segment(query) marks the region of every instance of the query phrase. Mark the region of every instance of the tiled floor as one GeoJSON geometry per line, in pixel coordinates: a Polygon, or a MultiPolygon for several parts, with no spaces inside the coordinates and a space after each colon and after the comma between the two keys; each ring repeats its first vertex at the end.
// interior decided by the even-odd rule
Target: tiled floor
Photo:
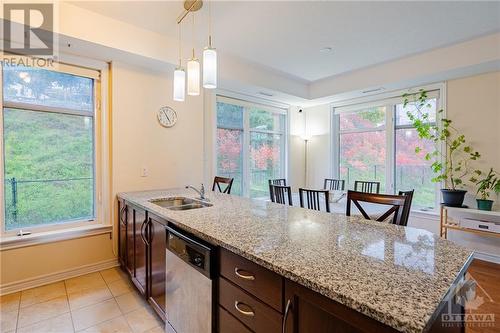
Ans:
{"type": "Polygon", "coordinates": [[[15,332],[21,333],[33,332],[42,333],[91,332],[156,333],[164,332],[162,322],[153,312],[149,306],[139,295],[124,274],[117,267],[94,273],[0,297],[0,332],[10,333],[15,332]]]}

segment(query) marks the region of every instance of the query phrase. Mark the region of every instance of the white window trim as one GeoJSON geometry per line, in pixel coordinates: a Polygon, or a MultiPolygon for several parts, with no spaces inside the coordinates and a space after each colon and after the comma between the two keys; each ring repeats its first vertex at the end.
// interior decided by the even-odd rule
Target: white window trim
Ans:
{"type": "MultiPolygon", "coordinates": [[[[436,110],[443,110],[443,113],[436,115],[436,123],[440,124],[442,118],[446,118],[446,82],[440,82],[427,85],[415,87],[379,94],[336,102],[331,104],[331,122],[330,141],[332,144],[331,174],[335,177],[340,177],[340,140],[339,142],[340,132],[339,120],[338,113],[347,113],[366,108],[386,106],[386,123],[384,129],[390,128],[394,130],[386,131],[386,154],[391,160],[385,163],[391,167],[386,168],[386,186],[388,186],[388,191],[394,191],[395,185],[395,147],[394,136],[396,128],[394,122],[394,110],[390,109],[396,104],[402,103],[403,99],[401,96],[406,93],[411,93],[418,94],[419,90],[422,89],[429,92],[429,98],[437,97],[437,101],[436,110]]],[[[438,211],[440,204],[440,195],[439,190],[444,187],[444,182],[439,183],[435,183],[436,199],[434,209],[429,211],[419,210],[412,209],[412,213],[416,213],[434,216],[438,211]]],[[[354,130],[351,132],[362,132],[379,130],[378,129],[354,130]]],[[[441,151],[446,151],[446,146],[441,143],[441,151]]]]}
{"type": "MultiPolygon", "coordinates": [[[[280,177],[288,178],[289,166],[289,151],[290,129],[289,105],[279,103],[220,89],[218,89],[215,96],[213,119],[214,124],[213,157],[213,171],[215,176],[217,172],[217,129],[227,127],[217,127],[217,102],[221,102],[245,107],[256,107],[274,113],[285,115],[285,123],[282,131],[276,131],[251,129],[249,125],[249,117],[248,112],[243,112],[243,128],[228,128],[226,129],[241,130],[243,134],[243,161],[247,161],[249,158],[250,133],[253,132],[275,134],[283,135],[284,144],[284,148],[280,155],[283,162],[283,166],[280,177]]],[[[250,172],[248,163],[243,162],[242,175],[242,185],[243,189],[242,196],[246,197],[250,197],[249,174],[250,172]]]]}
{"type": "MultiPolygon", "coordinates": [[[[0,180],[1,184],[0,195],[0,210],[2,219],[0,225],[0,250],[8,249],[82,237],[102,233],[112,233],[113,229],[111,205],[111,186],[110,181],[111,177],[110,144],[110,111],[108,107],[108,90],[109,76],[108,63],[78,57],[72,55],[60,54],[60,61],[57,65],[57,71],[94,79],[95,107],[93,119],[94,123],[95,192],[95,219],[91,221],[77,221],[58,224],[49,224],[37,227],[29,227],[24,230],[30,231],[32,235],[20,236],[16,235],[19,229],[5,231],[4,193],[5,189],[4,182],[3,137],[1,138],[0,151],[0,180]]],[[[3,98],[0,98],[0,128],[3,128],[3,98]]],[[[3,83],[2,72],[0,69],[0,92],[3,92],[3,83]]],[[[74,114],[81,113],[62,109],[60,113],[74,114]]],[[[33,105],[27,105],[29,109],[33,105]]]]}

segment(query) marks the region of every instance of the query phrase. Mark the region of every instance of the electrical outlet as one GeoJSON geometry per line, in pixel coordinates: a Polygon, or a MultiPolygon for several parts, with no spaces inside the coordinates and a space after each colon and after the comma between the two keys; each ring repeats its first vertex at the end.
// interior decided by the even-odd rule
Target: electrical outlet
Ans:
{"type": "Polygon", "coordinates": [[[141,172],[141,177],[148,177],[148,168],[146,167],[142,167],[141,172]]]}

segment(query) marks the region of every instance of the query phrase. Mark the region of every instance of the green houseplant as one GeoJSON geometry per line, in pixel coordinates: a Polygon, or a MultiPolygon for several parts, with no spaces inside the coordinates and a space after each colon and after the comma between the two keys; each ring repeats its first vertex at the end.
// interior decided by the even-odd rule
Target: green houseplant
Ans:
{"type": "Polygon", "coordinates": [[[475,176],[471,177],[470,181],[475,183],[478,187],[477,194],[480,198],[476,198],[478,209],[482,210],[491,211],[492,207],[494,201],[489,199],[491,192],[500,193],[500,179],[497,172],[491,168],[487,174],[479,170],[474,170],[475,176]],[[482,177],[484,178],[477,179],[476,177],[482,177]]]}
{"type": "MultiPolygon", "coordinates": [[[[454,206],[459,207],[463,205],[464,198],[467,191],[460,188],[463,185],[467,175],[471,174],[470,162],[479,159],[481,155],[466,143],[465,136],[452,126],[452,120],[443,117],[434,124],[430,120],[430,105],[428,102],[428,96],[425,90],[421,89],[415,94],[403,94],[404,101],[403,106],[405,109],[410,103],[414,106],[416,111],[408,110],[407,116],[417,131],[419,138],[431,141],[434,145],[434,149],[424,154],[425,159],[432,162],[431,167],[436,176],[431,180],[434,182],[445,182],[447,188],[441,189],[444,204],[448,206],[454,206]]],[[[422,148],[417,145],[415,152],[418,154],[422,153],[422,148]]],[[[439,109],[436,116],[443,114],[443,109],[439,109]]]]}

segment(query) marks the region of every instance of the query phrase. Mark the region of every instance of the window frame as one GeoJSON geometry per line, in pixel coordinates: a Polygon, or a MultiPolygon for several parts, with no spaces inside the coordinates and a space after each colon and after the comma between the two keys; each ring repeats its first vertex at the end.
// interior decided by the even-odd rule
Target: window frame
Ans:
{"type": "MultiPolygon", "coordinates": [[[[393,152],[390,143],[392,141],[392,133],[387,129],[390,129],[393,123],[391,115],[390,106],[385,103],[376,104],[376,103],[371,106],[367,107],[366,106],[360,109],[354,109],[349,111],[343,112],[347,114],[352,113],[356,113],[362,110],[372,107],[379,107],[384,108],[385,114],[385,118],[384,125],[371,128],[340,130],[340,118],[339,113],[334,113],[334,117],[338,119],[336,123],[338,124],[337,131],[338,132],[337,139],[337,146],[336,148],[338,152],[334,152],[334,154],[338,154],[338,164],[337,171],[335,175],[336,178],[340,178],[340,164],[341,160],[340,153],[340,146],[341,142],[340,135],[342,134],[363,133],[380,132],[384,132],[386,139],[385,146],[386,156],[393,156],[393,152]]],[[[393,182],[390,183],[386,180],[390,179],[389,171],[386,164],[385,169],[385,176],[386,182],[385,187],[392,191],[393,182]]]]}
{"type": "MultiPolygon", "coordinates": [[[[355,133],[375,131],[382,127],[386,134],[386,192],[395,193],[396,183],[396,130],[406,128],[415,128],[411,125],[396,125],[396,105],[403,102],[402,95],[406,93],[413,94],[418,94],[419,89],[423,89],[429,92],[429,98],[436,98],[436,111],[443,109],[443,113],[436,113],[436,124],[440,124],[442,118],[446,118],[446,86],[445,82],[437,83],[395,91],[342,101],[331,105],[331,111],[332,117],[330,142],[332,142],[332,165],[331,174],[335,177],[340,177],[340,137],[341,133],[355,133]],[[385,126],[380,126],[376,128],[353,130],[340,130],[339,114],[359,111],[371,107],[386,107],[386,119],[385,126]]],[[[435,196],[434,209],[430,210],[416,209],[412,206],[412,212],[437,214],[440,204],[440,198],[439,189],[444,187],[444,182],[434,183],[435,191],[435,196]]],[[[446,151],[445,145],[441,143],[440,147],[441,153],[446,151]]]]}
{"type": "Polygon", "coordinates": [[[214,177],[218,172],[217,140],[217,129],[239,130],[242,131],[242,158],[243,162],[242,169],[242,192],[241,196],[246,197],[250,197],[250,150],[250,141],[251,133],[276,134],[282,136],[283,140],[280,156],[283,166],[279,176],[287,179],[288,171],[288,161],[289,127],[290,125],[288,113],[289,109],[283,105],[275,104],[253,99],[244,99],[236,94],[226,92],[215,94],[215,106],[214,113],[215,123],[214,156],[213,163],[214,177]],[[284,115],[283,127],[281,131],[254,129],[250,128],[250,108],[256,108],[276,114],[284,115]],[[228,126],[219,127],[217,121],[217,102],[235,105],[243,107],[243,124],[242,128],[232,128],[228,126]]]}
{"type": "Polygon", "coordinates": [[[61,62],[54,62],[54,67],[47,70],[93,79],[93,112],[84,111],[54,107],[50,107],[28,103],[10,102],[5,102],[3,95],[3,71],[0,67],[0,127],[3,128],[4,108],[20,109],[38,112],[49,112],[62,114],[92,117],[93,129],[93,155],[94,165],[93,169],[94,191],[94,218],[90,220],[84,219],[31,226],[6,230],[5,219],[5,205],[4,200],[5,196],[4,153],[4,136],[0,136],[0,180],[1,184],[0,195],[0,209],[1,213],[0,234],[2,241],[7,241],[11,243],[13,238],[17,237],[20,242],[22,237],[16,236],[20,230],[31,232],[32,237],[43,235],[48,238],[51,232],[58,232],[66,230],[82,230],[82,227],[94,230],[100,226],[111,225],[111,219],[106,224],[107,217],[111,218],[110,203],[108,197],[110,186],[104,181],[105,177],[110,175],[109,144],[110,133],[104,129],[109,128],[108,111],[103,102],[107,100],[106,95],[108,80],[108,64],[67,55],[60,55],[61,62]]]}

